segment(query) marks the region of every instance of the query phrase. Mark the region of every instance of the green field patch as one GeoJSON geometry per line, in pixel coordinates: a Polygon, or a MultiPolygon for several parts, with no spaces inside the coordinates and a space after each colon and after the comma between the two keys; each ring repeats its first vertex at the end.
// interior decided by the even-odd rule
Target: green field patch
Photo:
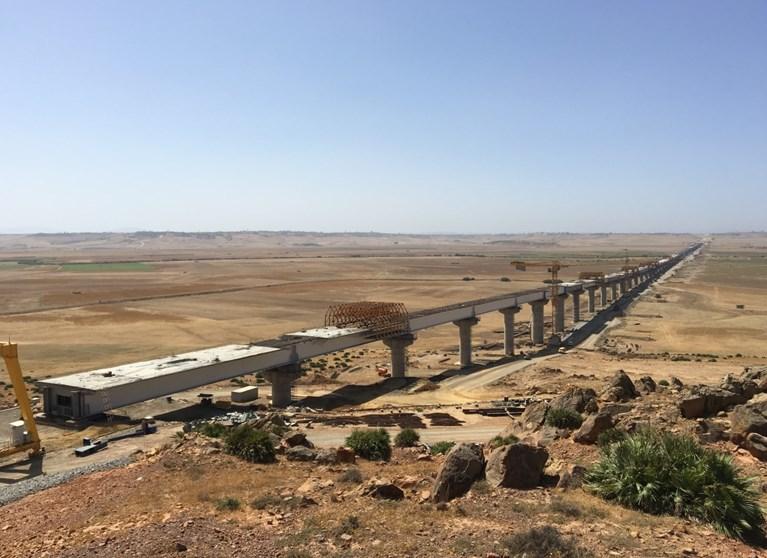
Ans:
{"type": "Polygon", "coordinates": [[[150,271],[153,269],[151,265],[143,262],[119,262],[117,263],[70,263],[62,264],[59,269],[60,271],[77,272],[137,272],[150,271]]]}

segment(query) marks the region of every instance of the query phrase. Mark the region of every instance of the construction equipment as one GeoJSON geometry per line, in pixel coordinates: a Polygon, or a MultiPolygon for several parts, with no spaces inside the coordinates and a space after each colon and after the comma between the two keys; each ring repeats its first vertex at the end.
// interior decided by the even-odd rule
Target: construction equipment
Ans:
{"type": "Polygon", "coordinates": [[[550,298],[552,302],[552,322],[556,323],[555,319],[556,307],[555,300],[558,295],[558,285],[563,282],[558,277],[559,270],[570,266],[566,264],[562,264],[558,261],[546,262],[533,262],[521,260],[509,262],[519,271],[527,271],[527,267],[546,267],[548,272],[551,273],[551,279],[544,280],[544,283],[551,284],[551,293],[550,298]]]}
{"type": "Polygon", "coordinates": [[[592,280],[603,281],[605,277],[605,272],[585,271],[579,273],[579,280],[592,280]]]}
{"type": "Polygon", "coordinates": [[[0,447],[0,458],[27,450],[31,456],[38,456],[43,452],[29,397],[27,392],[18,357],[18,345],[10,343],[0,343],[0,354],[4,360],[6,369],[10,378],[12,387],[21,412],[23,426],[12,423],[12,438],[8,447],[0,447]]]}

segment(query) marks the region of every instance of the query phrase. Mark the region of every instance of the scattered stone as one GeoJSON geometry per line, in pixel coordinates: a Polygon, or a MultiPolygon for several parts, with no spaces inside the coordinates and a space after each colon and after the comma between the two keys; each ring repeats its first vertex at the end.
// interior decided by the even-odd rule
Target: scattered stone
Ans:
{"type": "Polygon", "coordinates": [[[497,487],[518,488],[522,489],[535,487],[540,483],[549,454],[544,448],[521,443],[514,444],[500,447],[493,451],[487,463],[486,478],[491,485],[497,487]]]}
{"type": "Polygon", "coordinates": [[[371,480],[362,487],[362,493],[375,498],[389,500],[402,500],[405,496],[404,491],[393,483],[377,480],[371,480]]]}
{"type": "Polygon", "coordinates": [[[484,454],[481,447],[476,444],[462,443],[456,445],[449,451],[441,468],[435,480],[432,492],[432,499],[436,502],[445,502],[464,494],[469,490],[474,481],[481,477],[485,466],[484,454]]]}
{"type": "Polygon", "coordinates": [[[187,547],[184,543],[180,542],[176,542],[174,546],[175,546],[175,550],[178,552],[183,552],[187,551],[187,547]]]}
{"type": "Polygon", "coordinates": [[[282,441],[289,447],[304,446],[302,447],[312,448],[315,446],[307,438],[305,433],[299,432],[293,432],[288,434],[284,437],[282,441]]]}
{"type": "Polygon", "coordinates": [[[677,377],[675,376],[671,376],[670,379],[670,384],[673,388],[680,389],[684,386],[683,382],[677,377]]]}
{"type": "Polygon", "coordinates": [[[573,440],[578,443],[585,444],[592,444],[596,443],[598,436],[603,432],[613,427],[614,423],[611,415],[604,413],[599,413],[587,417],[579,429],[573,434],[573,440]]]}
{"type": "Polygon", "coordinates": [[[643,376],[634,382],[636,388],[639,393],[644,395],[655,392],[657,390],[657,386],[655,380],[650,376],[643,376]]]}
{"type": "Polygon", "coordinates": [[[336,449],[336,463],[350,464],[354,464],[356,461],[355,451],[350,448],[344,446],[336,449]]]}

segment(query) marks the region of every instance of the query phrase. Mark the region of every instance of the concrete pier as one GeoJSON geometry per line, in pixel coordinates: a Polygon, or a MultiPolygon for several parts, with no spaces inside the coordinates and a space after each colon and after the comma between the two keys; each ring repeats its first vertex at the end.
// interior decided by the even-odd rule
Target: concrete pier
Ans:
{"type": "Polygon", "coordinates": [[[272,406],[281,408],[288,407],[292,402],[292,383],[303,374],[300,363],[296,363],[277,368],[266,370],[262,372],[264,378],[272,384],[272,406]]]}
{"type": "Polygon", "coordinates": [[[616,301],[618,298],[618,286],[615,282],[611,285],[612,295],[612,301],[616,301]]]}
{"type": "Polygon", "coordinates": [[[553,304],[554,312],[553,329],[555,333],[560,333],[565,331],[565,301],[568,295],[559,295],[554,299],[553,304]]]}
{"type": "Polygon", "coordinates": [[[544,343],[544,308],[546,301],[536,301],[531,303],[532,314],[530,330],[531,332],[531,340],[533,344],[540,345],[544,343]]]}
{"type": "Polygon", "coordinates": [[[583,291],[574,291],[572,294],[573,301],[572,299],[573,321],[576,322],[580,322],[580,296],[583,291]]]}
{"type": "Polygon", "coordinates": [[[472,327],[478,323],[479,319],[475,317],[459,320],[452,323],[459,327],[459,359],[461,367],[464,368],[470,367],[472,363],[472,340],[471,331],[472,327]]]}
{"type": "Polygon", "coordinates": [[[608,296],[607,285],[601,285],[600,288],[600,303],[602,308],[605,308],[608,304],[608,296]]]}
{"type": "Polygon", "coordinates": [[[628,292],[629,288],[629,280],[625,279],[624,279],[619,282],[620,295],[622,296],[626,294],[628,292]]]}
{"type": "Polygon", "coordinates": [[[402,378],[406,376],[407,360],[407,347],[411,345],[416,339],[415,335],[411,334],[396,336],[383,339],[383,343],[391,350],[391,366],[390,370],[392,378],[402,378]]]}
{"type": "Polygon", "coordinates": [[[587,287],[588,301],[588,311],[590,314],[594,314],[596,310],[596,295],[597,287],[587,287]]]}
{"type": "Polygon", "coordinates": [[[514,356],[515,352],[514,345],[514,317],[521,309],[520,307],[515,306],[506,308],[500,310],[504,319],[504,351],[506,356],[514,356]]]}

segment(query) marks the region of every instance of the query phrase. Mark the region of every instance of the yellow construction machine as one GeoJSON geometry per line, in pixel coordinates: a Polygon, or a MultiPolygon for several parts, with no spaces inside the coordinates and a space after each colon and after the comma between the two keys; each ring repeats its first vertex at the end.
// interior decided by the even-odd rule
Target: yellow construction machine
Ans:
{"type": "Polygon", "coordinates": [[[41,443],[34,418],[32,408],[18,359],[18,345],[10,343],[0,343],[0,354],[4,361],[19,407],[23,421],[11,423],[11,438],[7,446],[0,443],[0,458],[27,450],[31,456],[39,456],[42,452],[41,443]]]}

